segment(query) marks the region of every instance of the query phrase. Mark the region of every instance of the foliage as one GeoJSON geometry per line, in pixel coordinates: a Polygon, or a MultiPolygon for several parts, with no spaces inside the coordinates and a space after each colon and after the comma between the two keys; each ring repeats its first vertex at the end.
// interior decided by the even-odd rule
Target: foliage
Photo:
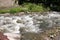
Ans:
{"type": "Polygon", "coordinates": [[[24,8],[28,9],[25,11],[36,12],[44,12],[48,10],[49,9],[42,7],[44,6],[40,4],[36,5],[38,4],[26,3],[22,4],[24,5],[24,8]]]}
{"type": "Polygon", "coordinates": [[[8,13],[10,11],[8,10],[0,10],[0,13],[8,13]]]}
{"type": "Polygon", "coordinates": [[[45,8],[50,7],[50,9],[56,11],[60,11],[60,0],[21,0],[18,2],[22,4],[26,2],[28,2],[38,4],[40,3],[41,5],[41,3],[44,4],[44,7],[47,7],[45,8]],[[21,2],[22,2],[22,3],[21,3],[21,2]]]}
{"type": "Polygon", "coordinates": [[[15,8],[11,8],[9,11],[9,13],[16,13],[21,11],[21,8],[19,7],[15,8]]]}

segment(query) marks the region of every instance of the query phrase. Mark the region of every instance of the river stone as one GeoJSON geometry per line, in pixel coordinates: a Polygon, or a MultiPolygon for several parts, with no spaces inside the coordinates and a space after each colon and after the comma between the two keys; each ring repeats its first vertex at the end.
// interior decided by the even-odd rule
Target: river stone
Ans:
{"type": "Polygon", "coordinates": [[[15,21],[18,23],[24,23],[24,21],[20,20],[15,21]]]}

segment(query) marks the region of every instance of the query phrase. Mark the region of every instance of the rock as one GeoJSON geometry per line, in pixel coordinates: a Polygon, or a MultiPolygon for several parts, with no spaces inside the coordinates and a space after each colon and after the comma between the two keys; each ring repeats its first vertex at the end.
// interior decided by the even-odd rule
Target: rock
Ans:
{"type": "Polygon", "coordinates": [[[4,33],[5,36],[6,34],[9,39],[10,40],[20,40],[21,36],[20,34],[10,33],[4,33]]]}
{"type": "Polygon", "coordinates": [[[8,36],[2,35],[4,34],[0,32],[0,40],[10,40],[6,37],[8,36]]]}
{"type": "Polygon", "coordinates": [[[6,7],[10,7],[14,5],[14,1],[16,0],[0,0],[0,7],[5,8],[6,7]]]}
{"type": "Polygon", "coordinates": [[[20,27],[19,32],[20,30],[20,34],[22,34],[26,33],[26,29],[25,31],[26,28],[24,27],[20,27]]]}
{"type": "Polygon", "coordinates": [[[24,23],[24,21],[20,20],[15,21],[18,23],[24,23]]]}
{"type": "Polygon", "coordinates": [[[17,13],[14,15],[21,16],[25,14],[25,12],[18,12],[20,13],[17,13]]]}
{"type": "Polygon", "coordinates": [[[0,16],[11,16],[10,13],[3,13],[5,14],[0,14],[0,16]]]}
{"type": "Polygon", "coordinates": [[[15,21],[18,23],[19,23],[23,22],[20,20],[15,21]]]}

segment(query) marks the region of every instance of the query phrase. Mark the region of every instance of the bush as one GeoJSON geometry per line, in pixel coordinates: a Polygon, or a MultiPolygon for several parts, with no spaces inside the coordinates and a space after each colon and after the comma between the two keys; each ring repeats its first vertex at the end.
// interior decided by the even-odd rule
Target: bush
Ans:
{"type": "Polygon", "coordinates": [[[23,5],[25,9],[26,7],[26,11],[33,12],[44,12],[49,10],[42,5],[43,4],[39,4],[29,3],[24,3],[23,5]]]}
{"type": "MultiPolygon", "coordinates": [[[[50,9],[56,11],[60,11],[60,0],[20,0],[19,3],[22,2],[26,3],[25,2],[29,3],[27,2],[38,4],[40,3],[41,5],[41,3],[45,5],[44,7],[50,7],[50,9]]],[[[22,4],[24,3],[22,3],[20,3],[22,4]]]]}

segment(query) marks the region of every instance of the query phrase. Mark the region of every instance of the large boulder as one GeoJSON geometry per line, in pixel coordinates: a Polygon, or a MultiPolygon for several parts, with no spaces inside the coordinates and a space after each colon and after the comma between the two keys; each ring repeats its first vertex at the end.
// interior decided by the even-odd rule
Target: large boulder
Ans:
{"type": "Polygon", "coordinates": [[[0,32],[0,40],[10,40],[6,37],[8,36],[2,35],[4,34],[0,32]]]}
{"type": "Polygon", "coordinates": [[[10,7],[14,5],[15,0],[0,0],[0,7],[4,8],[2,7],[6,8],[4,7],[10,7]]]}

